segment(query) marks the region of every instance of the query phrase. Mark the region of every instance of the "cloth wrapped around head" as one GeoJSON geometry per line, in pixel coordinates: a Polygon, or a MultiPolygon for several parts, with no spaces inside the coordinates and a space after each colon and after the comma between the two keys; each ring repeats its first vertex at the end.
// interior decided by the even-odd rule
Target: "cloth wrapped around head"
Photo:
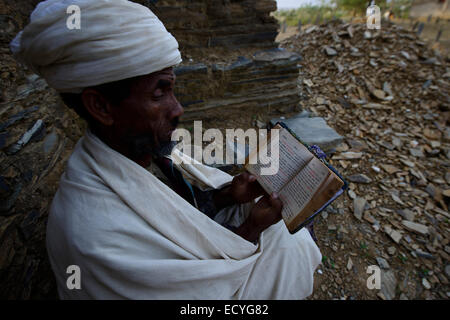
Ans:
{"type": "Polygon", "coordinates": [[[49,85],[60,92],[80,93],[84,88],[156,72],[175,65],[182,62],[177,41],[166,29],[160,20],[147,8],[139,4],[124,0],[48,0],[40,3],[31,14],[30,22],[15,38],[10,45],[14,57],[46,80],[49,85]],[[77,5],[80,9],[81,29],[69,29],[66,22],[70,16],[66,9],[71,5],[77,5]]]}

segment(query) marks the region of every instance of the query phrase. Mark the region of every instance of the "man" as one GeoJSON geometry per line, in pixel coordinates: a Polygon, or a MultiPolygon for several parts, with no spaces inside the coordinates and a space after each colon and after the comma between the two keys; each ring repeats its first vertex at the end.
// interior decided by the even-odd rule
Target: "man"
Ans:
{"type": "Polygon", "coordinates": [[[173,95],[175,79],[172,67],[182,61],[177,42],[148,8],[125,0],[85,0],[71,1],[49,0],[39,4],[31,15],[30,24],[10,43],[14,55],[58,90],[66,103],[88,122],[90,128],[77,144],[70,158],[51,206],[47,229],[47,244],[50,261],[56,277],[60,298],[67,299],[298,299],[311,295],[314,271],[321,259],[320,252],[306,229],[291,236],[280,218],[282,204],[275,194],[267,196],[251,175],[245,173],[234,178],[219,170],[197,163],[174,166],[174,156],[181,159],[187,156],[172,150],[171,137],[184,110],[173,95]],[[80,6],[81,30],[71,30],[66,27],[67,7],[74,4],[80,6]],[[81,288],[67,287],[67,267],[77,265],[81,272],[81,288]],[[254,200],[262,196],[255,205],[254,200]]]}

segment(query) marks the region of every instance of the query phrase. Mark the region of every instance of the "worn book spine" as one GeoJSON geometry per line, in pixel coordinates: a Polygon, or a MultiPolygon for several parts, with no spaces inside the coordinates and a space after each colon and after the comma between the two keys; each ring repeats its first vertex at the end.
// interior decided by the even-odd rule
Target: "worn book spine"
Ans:
{"type": "Polygon", "coordinates": [[[324,181],[310,201],[304,208],[301,212],[299,212],[293,220],[286,224],[289,231],[294,232],[302,222],[309,218],[313,214],[318,210],[338,192],[342,187],[344,183],[336,176],[331,172],[325,181],[324,181]]]}

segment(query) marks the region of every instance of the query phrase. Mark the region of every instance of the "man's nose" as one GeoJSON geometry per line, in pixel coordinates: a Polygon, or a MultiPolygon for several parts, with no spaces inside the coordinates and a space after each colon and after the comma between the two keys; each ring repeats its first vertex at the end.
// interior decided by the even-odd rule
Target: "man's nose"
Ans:
{"type": "Polygon", "coordinates": [[[183,107],[176,98],[177,97],[173,96],[174,106],[171,113],[171,118],[181,117],[184,113],[184,109],[183,107]]]}

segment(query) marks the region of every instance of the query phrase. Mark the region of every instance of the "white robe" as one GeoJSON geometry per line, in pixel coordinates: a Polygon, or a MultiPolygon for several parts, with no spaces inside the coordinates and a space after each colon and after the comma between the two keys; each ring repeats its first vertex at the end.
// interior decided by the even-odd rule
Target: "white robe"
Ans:
{"type": "MultiPolygon", "coordinates": [[[[313,274],[321,259],[321,253],[305,228],[293,235],[288,232],[283,221],[271,226],[262,233],[256,245],[245,240],[196,209],[147,170],[109,147],[88,130],[86,135],[78,142],[70,158],[51,206],[47,228],[47,248],[52,268],[55,274],[60,298],[65,299],[302,299],[311,294],[313,287],[313,274]],[[81,289],[67,289],[67,279],[72,275],[66,272],[70,264],[79,266],[81,273],[81,289]]],[[[183,170],[204,183],[216,188],[230,182],[232,177],[217,169],[198,164],[185,166],[183,170]]],[[[238,212],[242,220],[244,206],[236,206],[221,211],[217,220],[232,219],[231,213],[238,212]]]]}

